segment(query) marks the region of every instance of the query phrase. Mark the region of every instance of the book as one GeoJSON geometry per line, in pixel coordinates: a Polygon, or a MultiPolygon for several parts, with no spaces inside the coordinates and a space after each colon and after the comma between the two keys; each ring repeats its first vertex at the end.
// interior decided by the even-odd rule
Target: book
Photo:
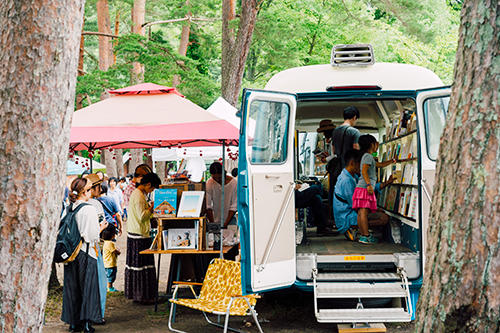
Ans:
{"type": "Polygon", "coordinates": [[[416,219],[417,217],[417,210],[418,194],[418,190],[415,188],[413,188],[411,194],[411,198],[409,207],[409,211],[408,216],[411,218],[416,219]]]}
{"type": "Polygon", "coordinates": [[[154,206],[153,210],[156,215],[168,217],[175,217],[177,209],[177,189],[168,188],[170,189],[156,189],[154,192],[154,206]]]}

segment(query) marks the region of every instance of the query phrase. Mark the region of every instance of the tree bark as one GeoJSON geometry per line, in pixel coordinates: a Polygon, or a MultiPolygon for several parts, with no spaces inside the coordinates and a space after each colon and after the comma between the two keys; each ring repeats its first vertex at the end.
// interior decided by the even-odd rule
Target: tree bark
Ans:
{"type": "Polygon", "coordinates": [[[102,152],[104,156],[104,159],[106,167],[106,173],[108,177],[116,177],[117,175],[116,161],[113,159],[114,155],[112,151],[111,153],[108,149],[103,149],[102,152]]]}
{"type": "Polygon", "coordinates": [[[166,177],[166,162],[164,161],[156,161],[155,164],[156,173],[157,173],[163,183],[165,183],[166,177]]]}
{"type": "MultiPolygon", "coordinates": [[[[81,34],[80,39],[79,55],[78,62],[78,76],[80,76],[84,75],[84,44],[85,40],[83,34],[81,34]]],[[[80,94],[76,96],[76,109],[79,110],[79,109],[83,108],[83,103],[84,95],[80,94]]],[[[83,19],[82,27],[82,31],[85,21],[85,19],[83,19]]]]}
{"type": "MultiPolygon", "coordinates": [[[[107,71],[112,63],[112,47],[111,38],[99,34],[98,40],[99,48],[99,69],[103,71],[107,71]]],[[[111,29],[109,9],[108,0],[98,0],[96,6],[97,11],[98,29],[99,33],[111,34],[111,29]]]]}
{"type": "Polygon", "coordinates": [[[222,5],[222,46],[221,69],[221,86],[222,96],[233,106],[237,105],[240,89],[245,67],[245,63],[249,50],[254,29],[259,5],[260,1],[254,0],[242,1],[239,25],[236,35],[234,30],[231,26],[231,21],[236,18],[235,0],[223,0],[222,5]]]}
{"type": "MultiPolygon", "coordinates": [[[[132,33],[143,35],[145,30],[143,26],[145,22],[145,10],[146,0],[134,0],[132,10],[132,33]]],[[[138,84],[144,82],[144,66],[137,62],[132,63],[131,82],[133,84],[138,84]]],[[[129,172],[132,173],[135,171],[136,166],[142,163],[143,152],[142,149],[130,149],[132,159],[129,164],[129,172]]]]}
{"type": "Polygon", "coordinates": [[[117,177],[122,177],[124,176],[123,157],[123,150],[121,149],[115,149],[115,154],[116,160],[115,158],[116,164],[116,169],[117,177]]]}
{"type": "Polygon", "coordinates": [[[498,332],[500,313],[500,260],[499,256],[500,200],[500,153],[499,149],[500,135],[499,124],[500,106],[498,98],[500,65],[499,24],[500,4],[494,1],[464,1],[462,10],[454,77],[447,124],[441,139],[436,178],[437,182],[434,189],[430,223],[427,236],[425,275],[417,312],[417,332],[498,332]]]}
{"type": "Polygon", "coordinates": [[[142,149],[130,149],[131,156],[131,160],[129,162],[129,173],[134,173],[137,166],[143,163],[143,159],[144,153],[142,149]]]}
{"type": "MultiPolygon", "coordinates": [[[[98,39],[99,51],[99,69],[106,72],[113,63],[113,55],[111,39],[112,38],[100,35],[98,39]]],[[[107,34],[111,34],[110,16],[108,0],[98,0],[96,4],[98,25],[98,29],[99,33],[107,34]]],[[[103,149],[102,151],[104,159],[104,163],[106,166],[106,174],[110,177],[116,177],[117,173],[116,160],[112,158],[114,154],[107,149],[103,149]]],[[[104,92],[101,96],[101,101],[109,97],[108,93],[104,92]]]]}
{"type": "MultiPolygon", "coordinates": [[[[193,13],[189,12],[186,17],[187,19],[182,28],[180,42],[179,46],[178,53],[183,56],[186,56],[187,50],[189,44],[190,30],[190,18],[192,14],[193,13]]],[[[180,84],[180,76],[178,75],[174,75],[172,82],[172,86],[175,87],[180,84]]],[[[189,6],[189,0],[185,0],[185,6],[189,6]]],[[[184,61],[180,63],[184,64],[184,61]]]]}
{"type": "Polygon", "coordinates": [[[2,0],[0,4],[0,22],[9,22],[0,26],[0,139],[0,300],[0,331],[5,332],[29,332],[42,331],[46,298],[54,247],[61,208],[65,178],[61,176],[61,170],[65,170],[69,143],[70,122],[75,103],[75,88],[84,1],[40,0],[35,2],[26,0],[2,0]]]}
{"type": "MultiPolygon", "coordinates": [[[[144,31],[143,25],[145,22],[145,8],[146,0],[134,0],[132,10],[132,33],[138,34],[144,36],[144,31]]],[[[132,84],[138,84],[144,82],[144,66],[138,62],[134,62],[132,70],[132,84]]]]}

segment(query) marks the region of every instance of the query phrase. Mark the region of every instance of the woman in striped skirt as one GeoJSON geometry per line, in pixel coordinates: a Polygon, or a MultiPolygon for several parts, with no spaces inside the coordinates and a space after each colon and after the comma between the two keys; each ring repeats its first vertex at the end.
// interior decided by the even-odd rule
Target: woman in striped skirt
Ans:
{"type": "Polygon", "coordinates": [[[125,297],[144,304],[151,304],[155,299],[157,292],[156,275],[154,261],[154,255],[150,254],[149,255],[139,254],[139,252],[149,248],[151,245],[152,240],[150,236],[150,221],[153,210],[153,205],[148,203],[146,196],[159,186],[161,182],[160,178],[154,173],[147,173],[142,179],[139,186],[135,189],[131,195],[128,207],[127,233],[127,249],[125,273],[125,297]]]}

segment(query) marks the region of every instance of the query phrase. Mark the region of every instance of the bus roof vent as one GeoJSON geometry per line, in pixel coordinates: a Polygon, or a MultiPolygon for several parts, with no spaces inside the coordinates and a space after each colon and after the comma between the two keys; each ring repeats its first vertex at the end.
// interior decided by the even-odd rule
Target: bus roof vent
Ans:
{"type": "Polygon", "coordinates": [[[344,44],[340,45],[337,45],[333,47],[331,55],[331,66],[344,66],[367,65],[372,65],[375,61],[373,53],[373,47],[369,44],[344,44]]]}

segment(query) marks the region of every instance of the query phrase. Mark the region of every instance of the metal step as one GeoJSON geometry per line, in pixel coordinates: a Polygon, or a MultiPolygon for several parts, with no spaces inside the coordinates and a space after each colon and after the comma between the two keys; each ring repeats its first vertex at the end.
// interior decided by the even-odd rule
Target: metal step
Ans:
{"type": "Polygon", "coordinates": [[[318,273],[316,280],[319,281],[365,281],[369,280],[372,281],[374,280],[379,281],[386,280],[390,281],[391,280],[401,280],[397,273],[376,272],[370,273],[372,272],[364,272],[360,273],[352,272],[338,272],[336,273],[318,273]]]}
{"type": "Polygon", "coordinates": [[[407,322],[411,321],[411,315],[402,308],[367,308],[363,309],[320,309],[316,315],[318,323],[349,323],[372,322],[407,322]]]}
{"type": "Polygon", "coordinates": [[[316,297],[319,298],[391,298],[404,297],[406,296],[406,292],[400,283],[374,283],[376,284],[368,283],[331,283],[317,282],[316,297]]]}

